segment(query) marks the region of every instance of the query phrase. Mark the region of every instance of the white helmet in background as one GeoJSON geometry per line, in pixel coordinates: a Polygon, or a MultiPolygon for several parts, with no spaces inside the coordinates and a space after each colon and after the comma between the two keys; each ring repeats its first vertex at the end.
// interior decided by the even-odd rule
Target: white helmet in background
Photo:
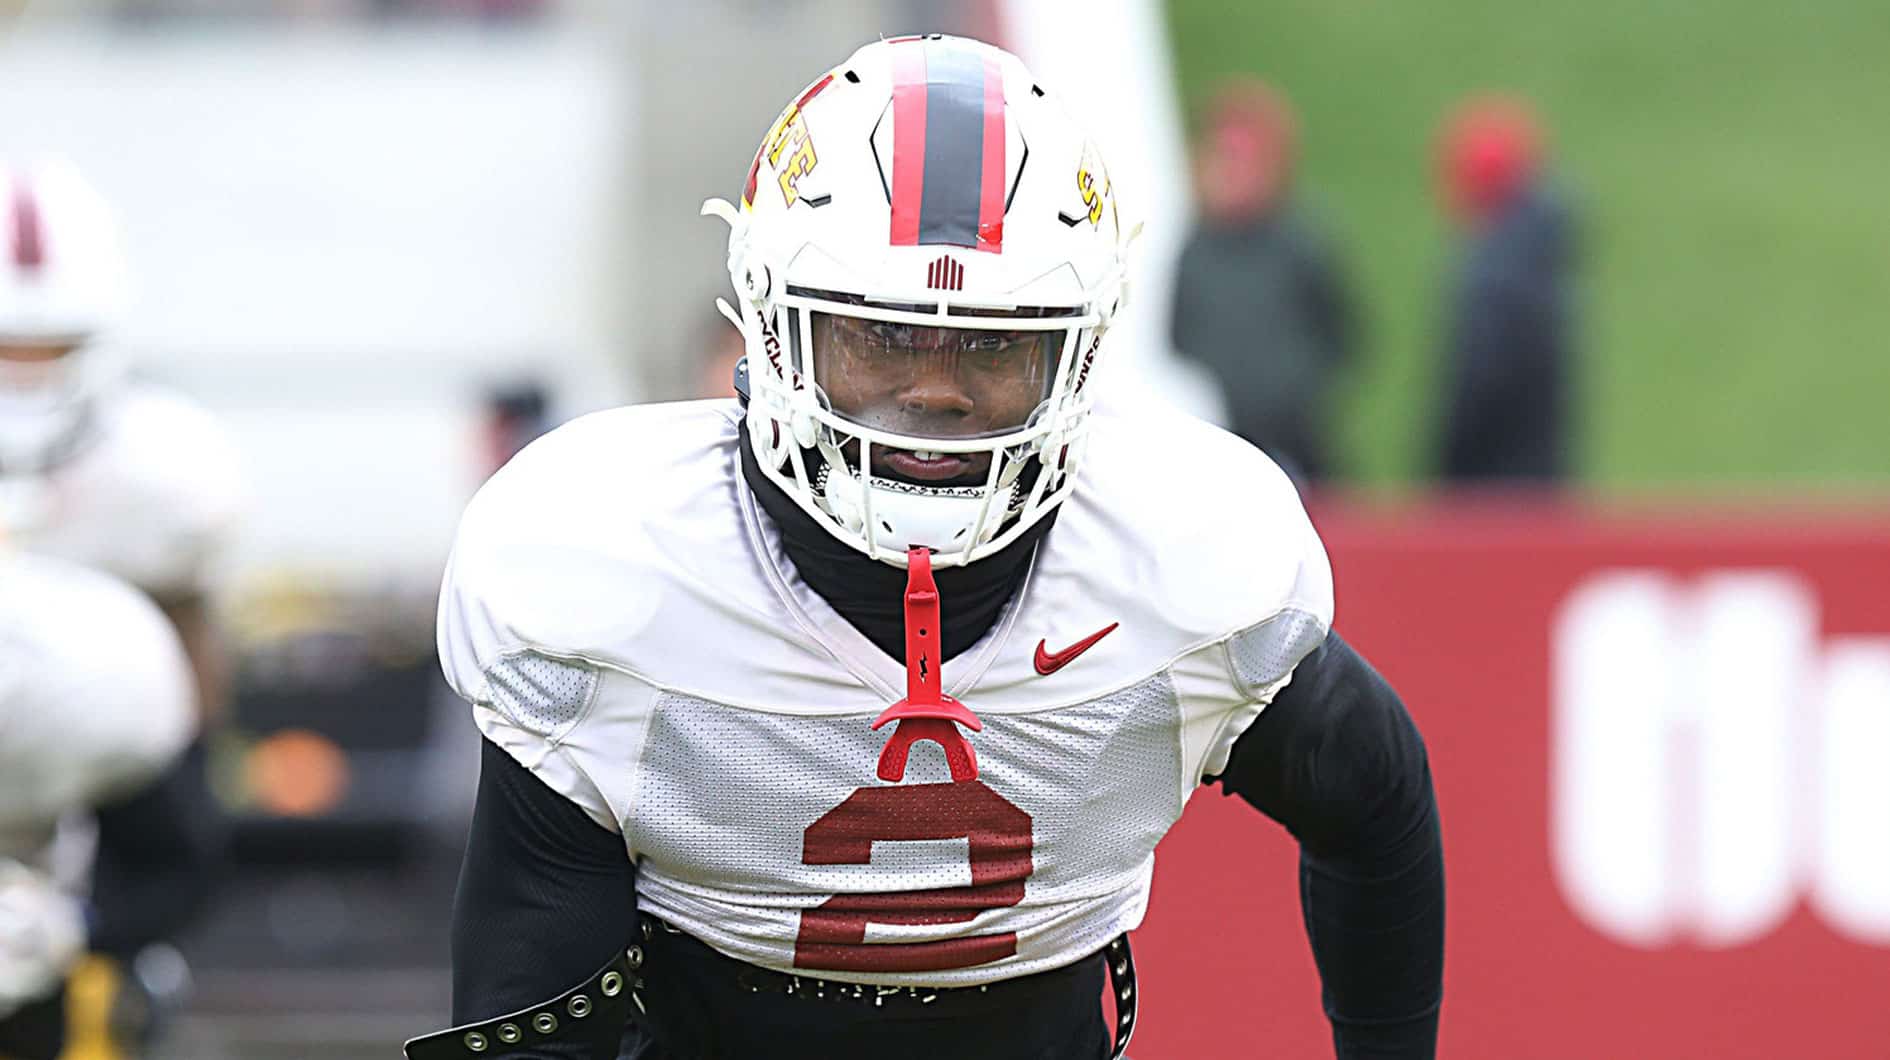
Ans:
{"type": "Polygon", "coordinates": [[[904,566],[909,546],[928,546],[938,567],[969,563],[1012,542],[1069,495],[1083,452],[1099,340],[1125,299],[1125,245],[1107,172],[1093,143],[1015,56],[975,40],[931,35],[868,44],[799,94],[768,131],[750,168],[740,209],[715,199],[703,207],[731,224],[728,265],[740,312],[724,307],[746,334],[750,365],[749,438],[762,471],[838,539],[883,562],[904,566]]]}
{"type": "Polygon", "coordinates": [[[69,448],[83,427],[88,405],[106,369],[83,348],[112,323],[122,305],[125,269],[114,222],[106,203],[74,167],[60,160],[41,160],[26,164],[0,163],[0,474],[41,470],[69,448]]]}

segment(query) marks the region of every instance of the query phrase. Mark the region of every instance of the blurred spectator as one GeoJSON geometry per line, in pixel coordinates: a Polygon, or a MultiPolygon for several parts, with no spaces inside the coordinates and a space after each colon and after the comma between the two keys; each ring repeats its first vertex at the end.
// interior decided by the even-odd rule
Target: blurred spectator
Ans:
{"type": "Polygon", "coordinates": [[[556,425],[550,418],[548,390],[542,383],[532,380],[524,380],[491,387],[485,395],[482,434],[483,451],[482,480],[498,470],[529,443],[556,425]]]}
{"type": "Polygon", "coordinates": [[[1440,147],[1441,189],[1446,207],[1465,240],[1449,313],[1442,477],[1458,482],[1555,480],[1566,477],[1570,460],[1572,227],[1568,209],[1547,178],[1540,128],[1527,108],[1513,100],[1487,99],[1468,101],[1447,124],[1440,147]]]}
{"type": "Polygon", "coordinates": [[[1197,151],[1197,183],[1201,213],[1183,248],[1178,267],[1171,325],[1175,349],[1213,372],[1224,389],[1233,430],[1267,452],[1298,480],[1319,479],[1331,470],[1326,408],[1336,375],[1352,354],[1354,324],[1350,295],[1324,235],[1291,195],[1296,148],[1296,120],[1283,98],[1264,84],[1243,79],[1223,87],[1211,104],[1197,151]]]}

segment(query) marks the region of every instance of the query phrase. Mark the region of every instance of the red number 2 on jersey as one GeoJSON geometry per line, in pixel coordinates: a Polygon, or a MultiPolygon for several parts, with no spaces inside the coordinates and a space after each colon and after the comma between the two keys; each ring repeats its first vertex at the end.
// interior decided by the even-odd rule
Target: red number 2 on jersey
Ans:
{"type": "Polygon", "coordinates": [[[933,925],[969,922],[982,910],[1013,906],[1021,902],[1032,867],[1032,818],[979,780],[861,788],[805,829],[802,862],[809,865],[869,864],[873,842],[955,839],[968,840],[971,886],[873,894],[841,894],[802,912],[793,964],[805,969],[914,972],[967,967],[1007,958],[1017,950],[1015,932],[929,942],[869,944],[864,941],[868,924],[933,925]]]}

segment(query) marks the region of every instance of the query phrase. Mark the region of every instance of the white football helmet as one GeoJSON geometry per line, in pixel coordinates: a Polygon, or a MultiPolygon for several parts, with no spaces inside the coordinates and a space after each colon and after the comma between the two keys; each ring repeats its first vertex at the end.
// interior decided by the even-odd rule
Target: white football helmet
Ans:
{"type": "Polygon", "coordinates": [[[41,470],[72,444],[86,417],[88,402],[112,370],[85,348],[116,318],[124,293],[124,264],[110,210],[77,169],[60,160],[45,160],[23,165],[0,164],[0,473],[41,470]]]}
{"type": "Polygon", "coordinates": [[[1099,343],[1126,294],[1125,249],[1110,178],[1094,144],[1015,56],[975,40],[932,35],[870,43],[800,93],[768,130],[751,165],[740,207],[712,199],[702,209],[729,222],[728,264],[737,304],[718,303],[747,339],[751,386],[746,426],[763,472],[834,536],[878,560],[904,567],[909,546],[928,546],[938,567],[966,564],[1008,545],[1068,496],[1081,461],[1099,343]]]}

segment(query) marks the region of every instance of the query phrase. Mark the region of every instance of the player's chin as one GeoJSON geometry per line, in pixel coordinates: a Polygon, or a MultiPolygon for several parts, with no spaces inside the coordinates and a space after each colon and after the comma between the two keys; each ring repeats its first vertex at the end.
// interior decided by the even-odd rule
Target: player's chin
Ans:
{"type": "Polygon", "coordinates": [[[988,476],[992,458],[991,453],[941,453],[896,449],[883,449],[875,447],[873,454],[873,472],[875,476],[925,486],[945,487],[982,485],[988,476]]]}

